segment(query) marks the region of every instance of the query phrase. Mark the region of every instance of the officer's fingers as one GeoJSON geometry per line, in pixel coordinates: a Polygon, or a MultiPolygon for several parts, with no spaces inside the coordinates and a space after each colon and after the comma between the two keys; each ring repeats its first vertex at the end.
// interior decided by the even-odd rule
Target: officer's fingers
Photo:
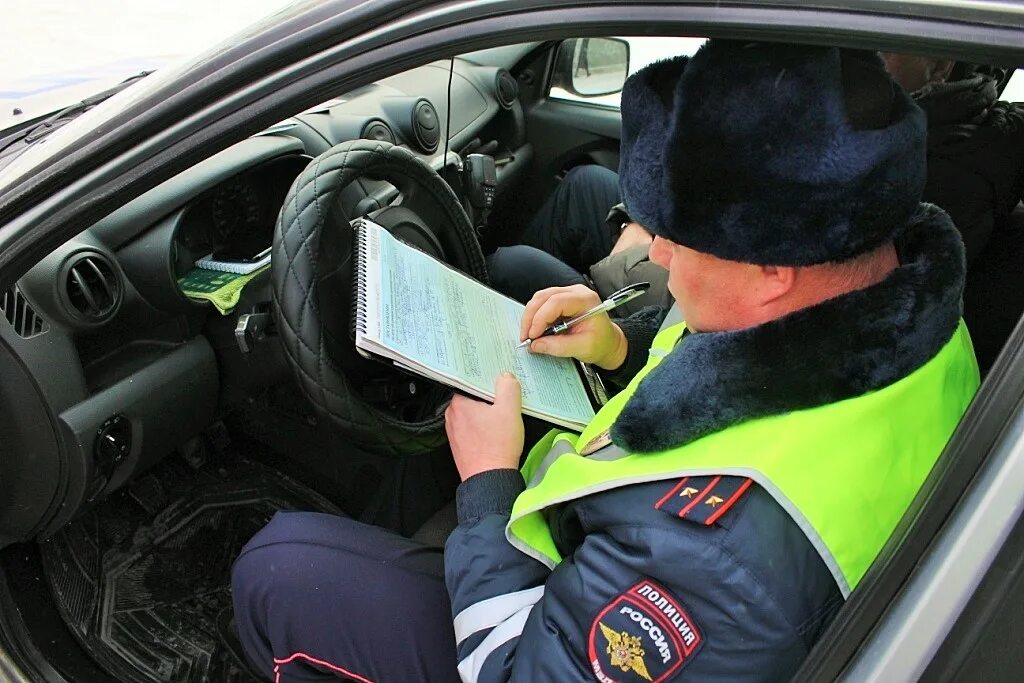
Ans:
{"type": "MultiPolygon", "coordinates": [[[[548,301],[557,296],[565,300],[575,297],[579,297],[586,302],[593,302],[583,306],[583,310],[599,303],[600,299],[594,291],[584,285],[578,284],[566,287],[554,287],[541,290],[536,293],[527,304],[521,322],[521,339],[525,339],[529,330],[533,327],[534,321],[538,312],[548,301]]],[[[544,327],[550,324],[553,320],[544,322],[544,327]]]]}
{"type": "Polygon", "coordinates": [[[527,303],[521,321],[520,340],[524,340],[527,336],[533,320],[539,308],[552,296],[556,294],[565,292],[569,288],[565,287],[552,287],[537,291],[527,303]]]}
{"type": "Polygon", "coordinates": [[[458,406],[460,397],[457,393],[450,402],[445,411],[445,418],[446,422],[453,420],[459,411],[458,406]]]}
{"type": "Polygon", "coordinates": [[[565,291],[553,294],[538,308],[527,331],[527,337],[536,338],[549,326],[561,319],[579,315],[600,302],[599,296],[591,290],[579,285],[580,289],[570,288],[565,291]]]}
{"type": "Polygon", "coordinates": [[[533,320],[538,308],[547,300],[547,296],[541,297],[539,291],[527,304],[522,316],[520,324],[520,330],[519,339],[524,341],[527,336],[533,320]]]}
{"type": "Polygon", "coordinates": [[[529,323],[524,337],[536,339],[549,326],[566,316],[571,315],[567,310],[572,295],[567,293],[557,293],[549,296],[537,309],[529,323]]]}
{"type": "Polygon", "coordinates": [[[590,335],[570,333],[546,336],[533,342],[529,348],[533,352],[558,357],[569,357],[587,359],[590,355],[594,342],[590,335]]]}
{"type": "Polygon", "coordinates": [[[475,403],[480,403],[480,401],[464,395],[456,393],[453,397],[445,411],[446,419],[456,418],[463,413],[475,403]]]}
{"type": "Polygon", "coordinates": [[[445,430],[450,440],[451,440],[457,418],[457,412],[453,401],[449,404],[444,413],[445,423],[445,430]]]}
{"type": "Polygon", "coordinates": [[[504,372],[496,379],[495,390],[495,398],[494,405],[502,409],[508,410],[518,415],[521,411],[521,387],[517,378],[512,373],[504,372]]]}

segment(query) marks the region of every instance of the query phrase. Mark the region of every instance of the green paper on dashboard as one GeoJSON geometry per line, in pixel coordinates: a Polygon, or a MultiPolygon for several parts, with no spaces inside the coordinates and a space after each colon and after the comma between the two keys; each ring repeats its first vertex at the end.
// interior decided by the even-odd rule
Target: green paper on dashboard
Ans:
{"type": "Polygon", "coordinates": [[[247,283],[257,276],[270,268],[270,264],[249,274],[238,274],[199,268],[195,268],[178,280],[179,286],[184,294],[191,299],[211,302],[222,315],[228,315],[239,302],[242,290],[247,283]]]}

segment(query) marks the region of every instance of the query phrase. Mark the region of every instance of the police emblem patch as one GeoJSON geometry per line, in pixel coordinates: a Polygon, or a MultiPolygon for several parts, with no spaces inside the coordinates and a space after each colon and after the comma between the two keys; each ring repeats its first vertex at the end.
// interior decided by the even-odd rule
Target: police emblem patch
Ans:
{"type": "Polygon", "coordinates": [[[610,658],[611,666],[620,668],[624,672],[634,671],[642,678],[650,682],[651,678],[646,668],[646,664],[644,659],[645,651],[642,647],[640,637],[631,635],[625,631],[617,633],[604,624],[598,622],[607,643],[606,652],[610,658]]]}
{"type": "Polygon", "coordinates": [[[702,636],[693,621],[666,589],[648,580],[643,580],[615,598],[599,612],[592,624],[589,635],[588,655],[595,678],[602,683],[660,682],[668,679],[695,653],[702,643],[702,636]]]}

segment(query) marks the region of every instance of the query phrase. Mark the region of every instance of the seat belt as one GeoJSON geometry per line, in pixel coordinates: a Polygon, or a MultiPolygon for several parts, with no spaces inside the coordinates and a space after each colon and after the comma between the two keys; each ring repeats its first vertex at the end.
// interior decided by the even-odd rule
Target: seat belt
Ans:
{"type": "Polygon", "coordinates": [[[683,313],[675,303],[674,299],[670,298],[670,305],[669,310],[658,331],[659,333],[672,326],[684,322],[683,313]]]}

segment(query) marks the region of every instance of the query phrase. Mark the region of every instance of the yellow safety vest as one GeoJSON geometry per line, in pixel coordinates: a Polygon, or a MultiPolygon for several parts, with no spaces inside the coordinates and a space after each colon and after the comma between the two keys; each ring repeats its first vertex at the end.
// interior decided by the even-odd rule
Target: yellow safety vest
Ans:
{"type": "Polygon", "coordinates": [[[803,530],[830,569],[844,597],[852,591],[885,544],[939,456],[979,386],[979,371],[966,325],[961,321],[951,338],[932,359],[907,376],[883,388],[831,404],[743,422],[678,447],[654,453],[629,453],[612,445],[585,456],[577,452],[609,429],[644,377],[672,350],[686,328],[684,323],[665,329],[655,338],[648,363],[623,392],[610,399],[581,434],[552,431],[532,449],[521,471],[528,486],[515,502],[506,531],[507,539],[520,550],[552,567],[561,560],[542,512],[545,508],[602,491],[643,482],[713,474],[747,476],[769,492],[803,530]]]}

